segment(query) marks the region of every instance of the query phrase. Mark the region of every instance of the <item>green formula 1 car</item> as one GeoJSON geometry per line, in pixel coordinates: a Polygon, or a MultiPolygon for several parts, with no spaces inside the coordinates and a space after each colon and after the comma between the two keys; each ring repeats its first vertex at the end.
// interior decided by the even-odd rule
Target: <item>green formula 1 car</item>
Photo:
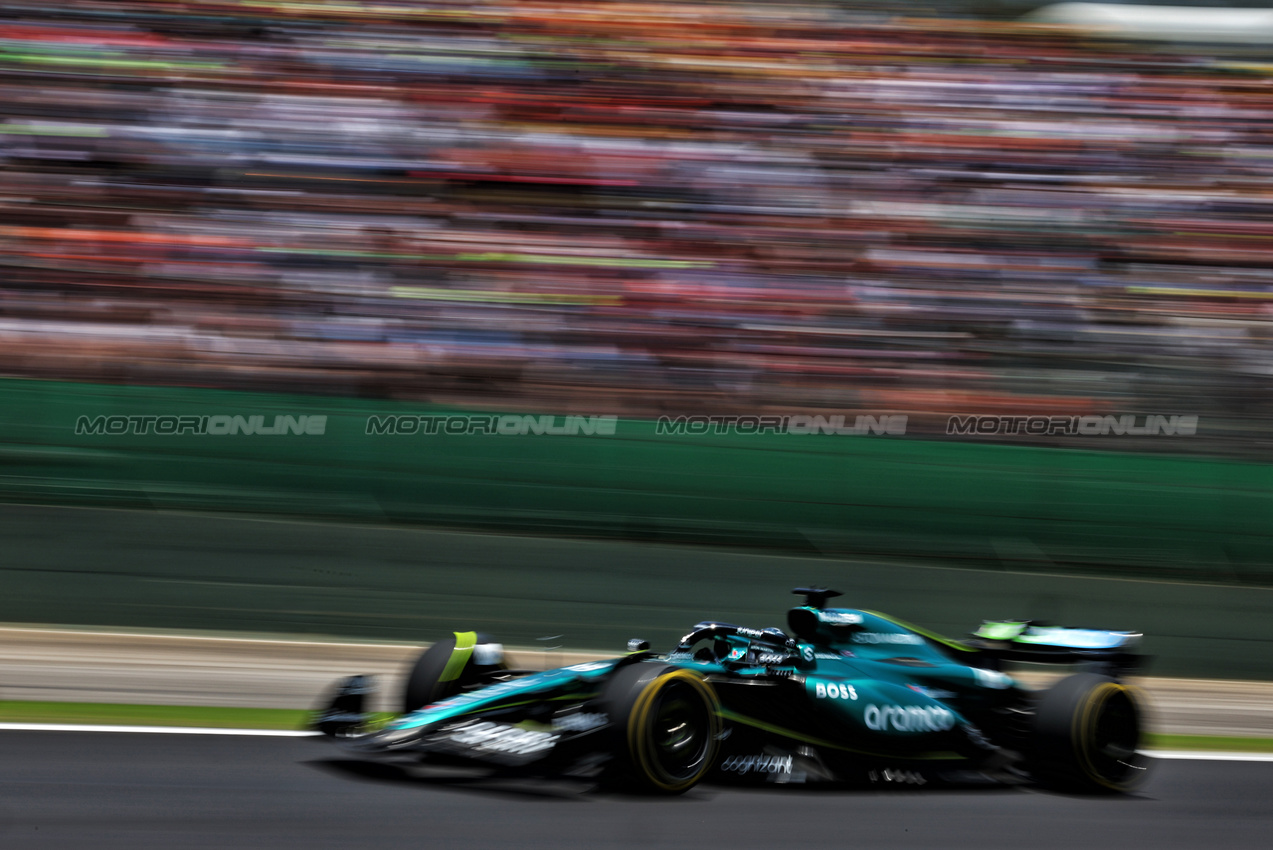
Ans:
{"type": "Polygon", "coordinates": [[[410,670],[401,717],[370,731],[364,711],[371,677],[355,676],[342,682],[314,725],[364,757],[485,766],[497,772],[580,777],[623,788],[666,793],[682,793],[705,778],[786,783],[822,781],[928,782],[955,774],[1043,784],[1075,790],[1113,792],[1132,790],[1145,775],[1146,762],[1138,752],[1143,722],[1140,696],[1121,678],[1139,665],[1138,633],[1044,626],[1030,621],[987,622],[967,641],[953,641],[884,615],[864,610],[826,607],[837,591],[800,587],[805,603],[788,612],[788,629],[756,629],[712,621],[697,623],[670,653],[655,654],[644,641],[631,641],[627,656],[538,672],[508,669],[500,645],[474,632],[460,633],[427,649],[410,670]],[[1043,690],[1026,689],[1001,668],[1015,661],[1078,665],[1083,669],[1043,690]]]}

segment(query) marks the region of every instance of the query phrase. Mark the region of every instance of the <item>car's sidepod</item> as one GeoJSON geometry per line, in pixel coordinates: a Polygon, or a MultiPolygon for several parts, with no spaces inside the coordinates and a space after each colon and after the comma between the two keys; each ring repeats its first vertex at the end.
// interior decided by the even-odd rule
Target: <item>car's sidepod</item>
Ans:
{"type": "Polygon", "coordinates": [[[815,675],[807,676],[804,685],[806,695],[830,728],[839,728],[845,741],[863,750],[890,753],[950,749],[963,735],[959,730],[966,720],[954,709],[938,700],[905,686],[871,679],[847,679],[815,675]]]}

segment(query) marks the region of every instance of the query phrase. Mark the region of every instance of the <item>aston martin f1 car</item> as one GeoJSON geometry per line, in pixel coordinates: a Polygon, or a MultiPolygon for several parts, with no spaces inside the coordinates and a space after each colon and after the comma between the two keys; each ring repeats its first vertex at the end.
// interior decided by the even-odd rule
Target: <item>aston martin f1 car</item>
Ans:
{"type": "Polygon", "coordinates": [[[788,628],[751,628],[708,620],[695,625],[668,654],[656,654],[645,641],[631,640],[625,656],[538,672],[508,668],[501,645],[475,632],[460,632],[422,652],[409,673],[400,716],[378,726],[368,721],[367,696],[374,691],[371,676],[344,679],[315,719],[315,727],[363,757],[486,767],[496,772],[585,778],[613,787],[667,794],[682,793],[705,779],[786,783],[825,781],[902,781],[920,783],[958,773],[1093,792],[1128,792],[1145,776],[1146,761],[1138,754],[1143,722],[1141,698],[1123,679],[1141,663],[1138,632],[1054,627],[1027,620],[987,621],[967,640],[955,641],[877,612],[827,606],[840,593],[823,588],[797,588],[805,602],[787,613],[788,628]],[[1073,665],[1081,670],[1044,689],[1028,689],[1003,670],[1010,661],[1073,665]]]}

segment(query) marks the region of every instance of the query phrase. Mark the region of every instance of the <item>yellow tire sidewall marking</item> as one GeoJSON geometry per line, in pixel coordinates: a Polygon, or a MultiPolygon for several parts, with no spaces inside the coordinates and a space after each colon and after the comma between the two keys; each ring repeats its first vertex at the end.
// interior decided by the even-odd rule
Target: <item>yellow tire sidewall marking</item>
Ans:
{"type": "Polygon", "coordinates": [[[1091,746],[1101,709],[1116,695],[1121,693],[1126,695],[1136,708],[1138,702],[1135,690],[1120,683],[1106,682],[1093,689],[1088,695],[1081,711],[1075,713],[1072,728],[1072,737],[1078,766],[1089,779],[1104,787],[1115,790],[1120,790],[1121,786],[1100,775],[1093,761],[1091,746]]]}
{"type": "Polygon", "coordinates": [[[657,697],[671,682],[682,681],[703,696],[709,707],[709,748],[719,733],[719,703],[713,690],[702,678],[687,670],[677,670],[657,677],[646,684],[635,703],[629,719],[627,732],[629,750],[635,765],[649,781],[664,791],[679,791],[687,788],[699,781],[711,767],[711,759],[705,759],[702,767],[693,777],[679,781],[669,781],[664,772],[653,763],[651,756],[652,743],[649,739],[647,719],[657,697]]]}

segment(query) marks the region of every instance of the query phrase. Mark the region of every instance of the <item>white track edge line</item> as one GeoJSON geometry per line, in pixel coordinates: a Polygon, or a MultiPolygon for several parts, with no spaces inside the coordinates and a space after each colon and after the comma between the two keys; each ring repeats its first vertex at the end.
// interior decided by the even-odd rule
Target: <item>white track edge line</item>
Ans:
{"type": "Polygon", "coordinates": [[[274,644],[305,647],[320,646],[363,648],[420,649],[424,644],[396,643],[384,643],[372,641],[350,642],[277,638],[256,638],[210,635],[197,635],[120,631],[111,631],[9,626],[0,626],[0,632],[19,632],[39,635],[44,634],[75,636],[172,640],[261,644],[274,644]]]}
{"type": "Polygon", "coordinates": [[[1144,755],[1159,759],[1187,760],[1228,761],[1261,762],[1273,762],[1273,753],[1228,752],[1222,751],[1155,750],[1139,751],[1144,755]]]}
{"type": "Polygon", "coordinates": [[[0,722],[0,731],[32,731],[134,733],[162,734],[209,735],[254,736],[259,737],[314,737],[322,733],[311,731],[199,727],[123,725],[77,724],[0,722]]]}
{"type": "MultiPolygon", "coordinates": [[[[42,731],[204,735],[254,736],[259,737],[316,737],[322,733],[311,731],[220,728],[210,727],[184,727],[27,723],[0,722],[0,731],[42,731]]],[[[1159,759],[1264,762],[1273,762],[1273,753],[1250,753],[1213,751],[1155,750],[1141,750],[1141,754],[1159,759]]]]}

